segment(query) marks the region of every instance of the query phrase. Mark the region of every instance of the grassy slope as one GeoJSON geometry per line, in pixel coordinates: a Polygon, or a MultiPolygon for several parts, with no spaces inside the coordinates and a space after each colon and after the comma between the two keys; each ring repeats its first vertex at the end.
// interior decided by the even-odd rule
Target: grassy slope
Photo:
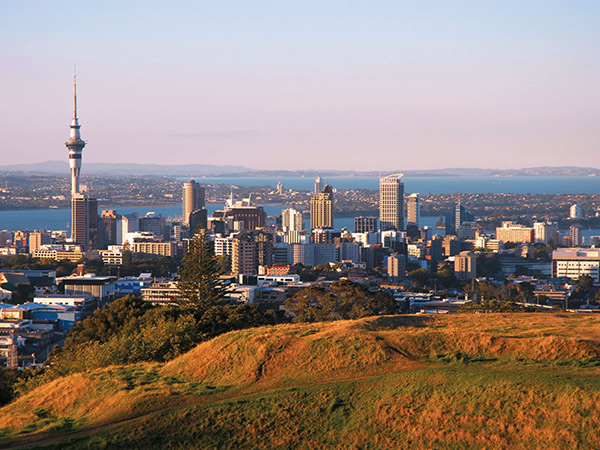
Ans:
{"type": "MultiPolygon", "coordinates": [[[[496,314],[431,317],[399,316],[320,324],[287,325],[234,332],[217,338],[164,365],[148,364],[105,369],[55,380],[0,410],[4,436],[12,438],[33,433],[54,434],[114,422],[131,416],[137,419],[71,439],[70,448],[323,448],[600,448],[600,367],[600,317],[588,315],[496,314]]],[[[65,442],[47,444],[44,448],[64,448],[65,442]]]]}

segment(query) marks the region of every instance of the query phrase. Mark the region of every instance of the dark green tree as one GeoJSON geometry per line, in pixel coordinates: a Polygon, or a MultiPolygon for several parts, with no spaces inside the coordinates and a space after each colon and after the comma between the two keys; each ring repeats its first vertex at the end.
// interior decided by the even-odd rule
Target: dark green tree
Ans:
{"type": "Polygon", "coordinates": [[[336,320],[356,319],[369,316],[384,314],[394,314],[399,312],[394,300],[389,294],[378,290],[372,292],[363,286],[348,280],[342,280],[331,284],[328,290],[320,286],[311,286],[295,295],[286,301],[286,308],[294,314],[294,322],[314,322],[336,320]]]}
{"type": "Polygon", "coordinates": [[[189,242],[188,253],[183,257],[179,275],[180,273],[179,289],[184,298],[183,303],[191,306],[200,307],[204,307],[215,304],[219,299],[227,293],[228,289],[221,282],[219,278],[219,263],[214,253],[214,245],[207,233],[203,230],[199,230],[189,242]]]}

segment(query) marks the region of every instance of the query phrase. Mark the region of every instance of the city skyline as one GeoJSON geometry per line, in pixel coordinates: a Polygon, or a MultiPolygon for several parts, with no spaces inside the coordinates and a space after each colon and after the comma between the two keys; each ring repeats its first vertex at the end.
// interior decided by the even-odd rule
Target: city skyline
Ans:
{"type": "Polygon", "coordinates": [[[70,105],[63,100],[69,95],[72,61],[79,61],[80,117],[85,124],[86,162],[162,163],[166,160],[188,164],[238,164],[260,169],[318,169],[365,170],[443,168],[447,167],[516,168],[532,166],[600,165],[600,133],[595,125],[600,103],[597,21],[600,6],[587,3],[513,3],[491,4],[430,2],[421,6],[387,1],[371,7],[352,1],[342,9],[306,1],[302,6],[260,2],[251,6],[236,1],[226,5],[179,3],[180,8],[148,7],[134,1],[126,5],[89,3],[76,9],[39,2],[0,5],[0,36],[7,45],[0,52],[3,69],[0,79],[7,88],[3,101],[0,147],[12,164],[63,159],[65,122],[71,116],[70,105]],[[70,27],[61,26],[66,15],[70,16],[70,27]]]}

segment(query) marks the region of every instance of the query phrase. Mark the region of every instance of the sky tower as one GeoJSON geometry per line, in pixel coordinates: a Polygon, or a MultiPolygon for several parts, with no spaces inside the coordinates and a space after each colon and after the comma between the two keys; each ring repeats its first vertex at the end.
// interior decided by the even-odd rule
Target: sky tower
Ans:
{"type": "Polygon", "coordinates": [[[74,88],[73,103],[74,107],[71,127],[70,136],[65,144],[69,151],[69,160],[71,172],[71,202],[72,216],[71,239],[73,242],[80,245],[84,251],[96,249],[98,244],[98,226],[97,199],[89,197],[86,193],[80,192],[79,176],[80,176],[82,152],[86,144],[81,138],[80,133],[80,126],[78,121],[77,110],[76,74],[74,69],[74,88]]]}
{"type": "Polygon", "coordinates": [[[70,127],[71,129],[69,138],[65,144],[69,151],[69,160],[71,172],[71,194],[72,196],[79,193],[79,178],[81,167],[82,152],[86,144],[81,138],[80,133],[80,127],[77,115],[77,102],[76,79],[76,72],[74,67],[74,95],[73,100],[74,104],[73,117],[70,127]]]}

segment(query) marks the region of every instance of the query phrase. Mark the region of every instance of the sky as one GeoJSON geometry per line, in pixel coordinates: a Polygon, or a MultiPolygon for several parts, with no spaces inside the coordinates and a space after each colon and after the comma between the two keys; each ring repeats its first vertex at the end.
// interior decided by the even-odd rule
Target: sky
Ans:
{"type": "Polygon", "coordinates": [[[407,170],[455,167],[510,168],[571,165],[600,168],[600,2],[575,0],[563,1],[352,1],[262,1],[59,1],[0,1],[0,165],[67,159],[66,141],[72,114],[72,62],[77,61],[79,112],[82,137],[88,142],[83,154],[83,172],[86,162],[243,165],[257,169],[407,170]]]}

